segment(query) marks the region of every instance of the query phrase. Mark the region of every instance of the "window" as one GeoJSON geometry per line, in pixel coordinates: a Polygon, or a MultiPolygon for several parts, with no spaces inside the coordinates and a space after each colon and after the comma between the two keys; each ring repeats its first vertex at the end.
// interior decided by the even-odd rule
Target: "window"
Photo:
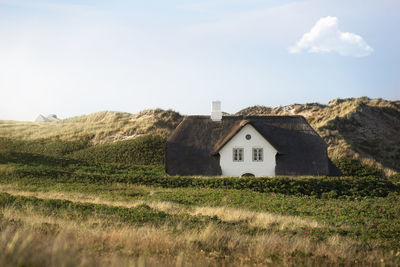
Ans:
{"type": "Polygon", "coordinates": [[[236,162],[243,162],[244,158],[243,157],[243,148],[233,148],[233,161],[236,162]]]}
{"type": "Polygon", "coordinates": [[[263,160],[263,149],[261,148],[253,148],[253,162],[262,162],[263,160]]]}
{"type": "Polygon", "coordinates": [[[248,134],[245,136],[246,140],[250,140],[251,138],[251,136],[252,135],[248,134]]]}

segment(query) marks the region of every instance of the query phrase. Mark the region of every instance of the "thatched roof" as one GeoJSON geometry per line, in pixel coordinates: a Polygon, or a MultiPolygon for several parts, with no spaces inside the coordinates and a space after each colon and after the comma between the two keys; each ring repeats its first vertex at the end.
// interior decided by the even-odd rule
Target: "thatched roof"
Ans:
{"type": "Polygon", "coordinates": [[[339,171],[330,161],[327,155],[327,145],[321,137],[316,133],[302,116],[223,116],[221,123],[212,121],[209,116],[187,116],[178,126],[167,141],[166,154],[166,172],[171,175],[221,175],[218,152],[244,125],[251,124],[278,152],[276,159],[276,175],[340,175],[339,171]]]}

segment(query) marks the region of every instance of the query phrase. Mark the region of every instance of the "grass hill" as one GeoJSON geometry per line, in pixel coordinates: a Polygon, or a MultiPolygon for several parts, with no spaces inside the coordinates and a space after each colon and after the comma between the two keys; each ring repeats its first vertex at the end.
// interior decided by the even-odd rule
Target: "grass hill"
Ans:
{"type": "Polygon", "coordinates": [[[272,108],[261,106],[253,106],[244,109],[235,114],[252,115],[300,115],[304,116],[313,128],[322,136],[329,146],[328,153],[331,158],[352,158],[360,160],[362,163],[376,167],[384,171],[387,176],[400,171],[400,101],[389,101],[381,99],[370,99],[366,97],[361,98],[335,99],[331,101],[326,105],[317,103],[297,104],[272,108]]]}
{"type": "MultiPolygon", "coordinates": [[[[109,161],[104,154],[107,149],[113,152],[112,158],[122,158],[117,155],[119,150],[123,149],[123,154],[127,154],[124,143],[114,143],[118,141],[126,142],[126,147],[134,147],[133,151],[139,151],[138,144],[143,144],[148,148],[162,142],[152,139],[142,139],[132,143],[127,141],[148,135],[160,136],[165,139],[182,120],[182,115],[171,110],[147,110],[134,114],[119,112],[105,111],[47,123],[8,121],[0,121],[0,151],[7,145],[11,151],[34,154],[45,154],[51,156],[62,156],[70,154],[80,159],[86,155],[99,160],[103,159],[109,161]],[[116,144],[112,146],[100,147],[104,144],[116,144]],[[25,148],[20,151],[23,142],[25,148]]],[[[388,176],[400,171],[400,101],[363,98],[335,99],[325,105],[317,103],[297,104],[272,108],[263,106],[255,106],[246,108],[236,113],[236,115],[303,115],[311,125],[325,140],[329,145],[328,152],[331,159],[344,158],[350,158],[359,160],[365,165],[372,166],[381,170],[388,176]]]]}
{"type": "Polygon", "coordinates": [[[171,110],[153,109],[155,110],[145,110],[135,114],[122,112],[106,111],[89,114],[53,122],[44,123],[11,121],[0,121],[0,137],[27,140],[46,139],[70,141],[83,140],[87,140],[93,145],[109,143],[117,141],[133,139],[140,136],[149,134],[158,135],[165,137],[169,135],[174,128],[178,125],[182,118],[180,114],[171,110]]]}
{"type": "MultiPolygon", "coordinates": [[[[179,113],[156,109],[133,114],[117,112],[102,112],[54,122],[42,123],[0,121],[0,251],[0,266],[245,266],[400,266],[400,176],[383,178],[379,171],[348,158],[339,159],[338,166],[348,177],[272,177],[256,178],[173,176],[166,175],[163,166],[165,139],[183,118],[179,113]]],[[[330,145],[331,156],[371,156],[372,162],[390,170],[398,168],[394,159],[398,150],[398,103],[363,98],[331,101],[328,105],[310,104],[273,108],[257,106],[243,110],[241,114],[303,114],[330,145]]]]}

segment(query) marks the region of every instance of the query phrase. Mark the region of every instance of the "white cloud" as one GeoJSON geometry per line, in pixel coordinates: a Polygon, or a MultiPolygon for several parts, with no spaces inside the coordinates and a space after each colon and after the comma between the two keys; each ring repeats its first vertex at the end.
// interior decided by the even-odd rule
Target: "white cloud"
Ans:
{"type": "Polygon", "coordinates": [[[329,16],[320,19],[312,28],[309,32],[304,34],[300,40],[293,46],[289,48],[289,53],[299,53],[304,50],[310,53],[328,53],[335,52],[343,56],[363,57],[369,55],[373,52],[373,48],[368,45],[361,36],[353,33],[345,32],[341,32],[338,26],[338,18],[329,16]]]}

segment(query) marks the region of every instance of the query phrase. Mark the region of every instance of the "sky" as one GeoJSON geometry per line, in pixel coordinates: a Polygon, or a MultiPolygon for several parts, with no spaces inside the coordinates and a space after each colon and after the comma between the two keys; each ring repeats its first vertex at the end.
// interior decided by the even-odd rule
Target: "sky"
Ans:
{"type": "Polygon", "coordinates": [[[400,0],[249,0],[148,0],[144,1],[112,0],[0,0],[0,120],[34,120],[38,114],[56,114],[60,119],[107,110],[135,113],[142,110],[153,108],[172,109],[183,114],[210,114],[211,100],[221,100],[223,111],[233,113],[251,105],[280,106],[296,103],[328,103],[331,99],[364,96],[394,100],[400,99],[400,0]]]}

